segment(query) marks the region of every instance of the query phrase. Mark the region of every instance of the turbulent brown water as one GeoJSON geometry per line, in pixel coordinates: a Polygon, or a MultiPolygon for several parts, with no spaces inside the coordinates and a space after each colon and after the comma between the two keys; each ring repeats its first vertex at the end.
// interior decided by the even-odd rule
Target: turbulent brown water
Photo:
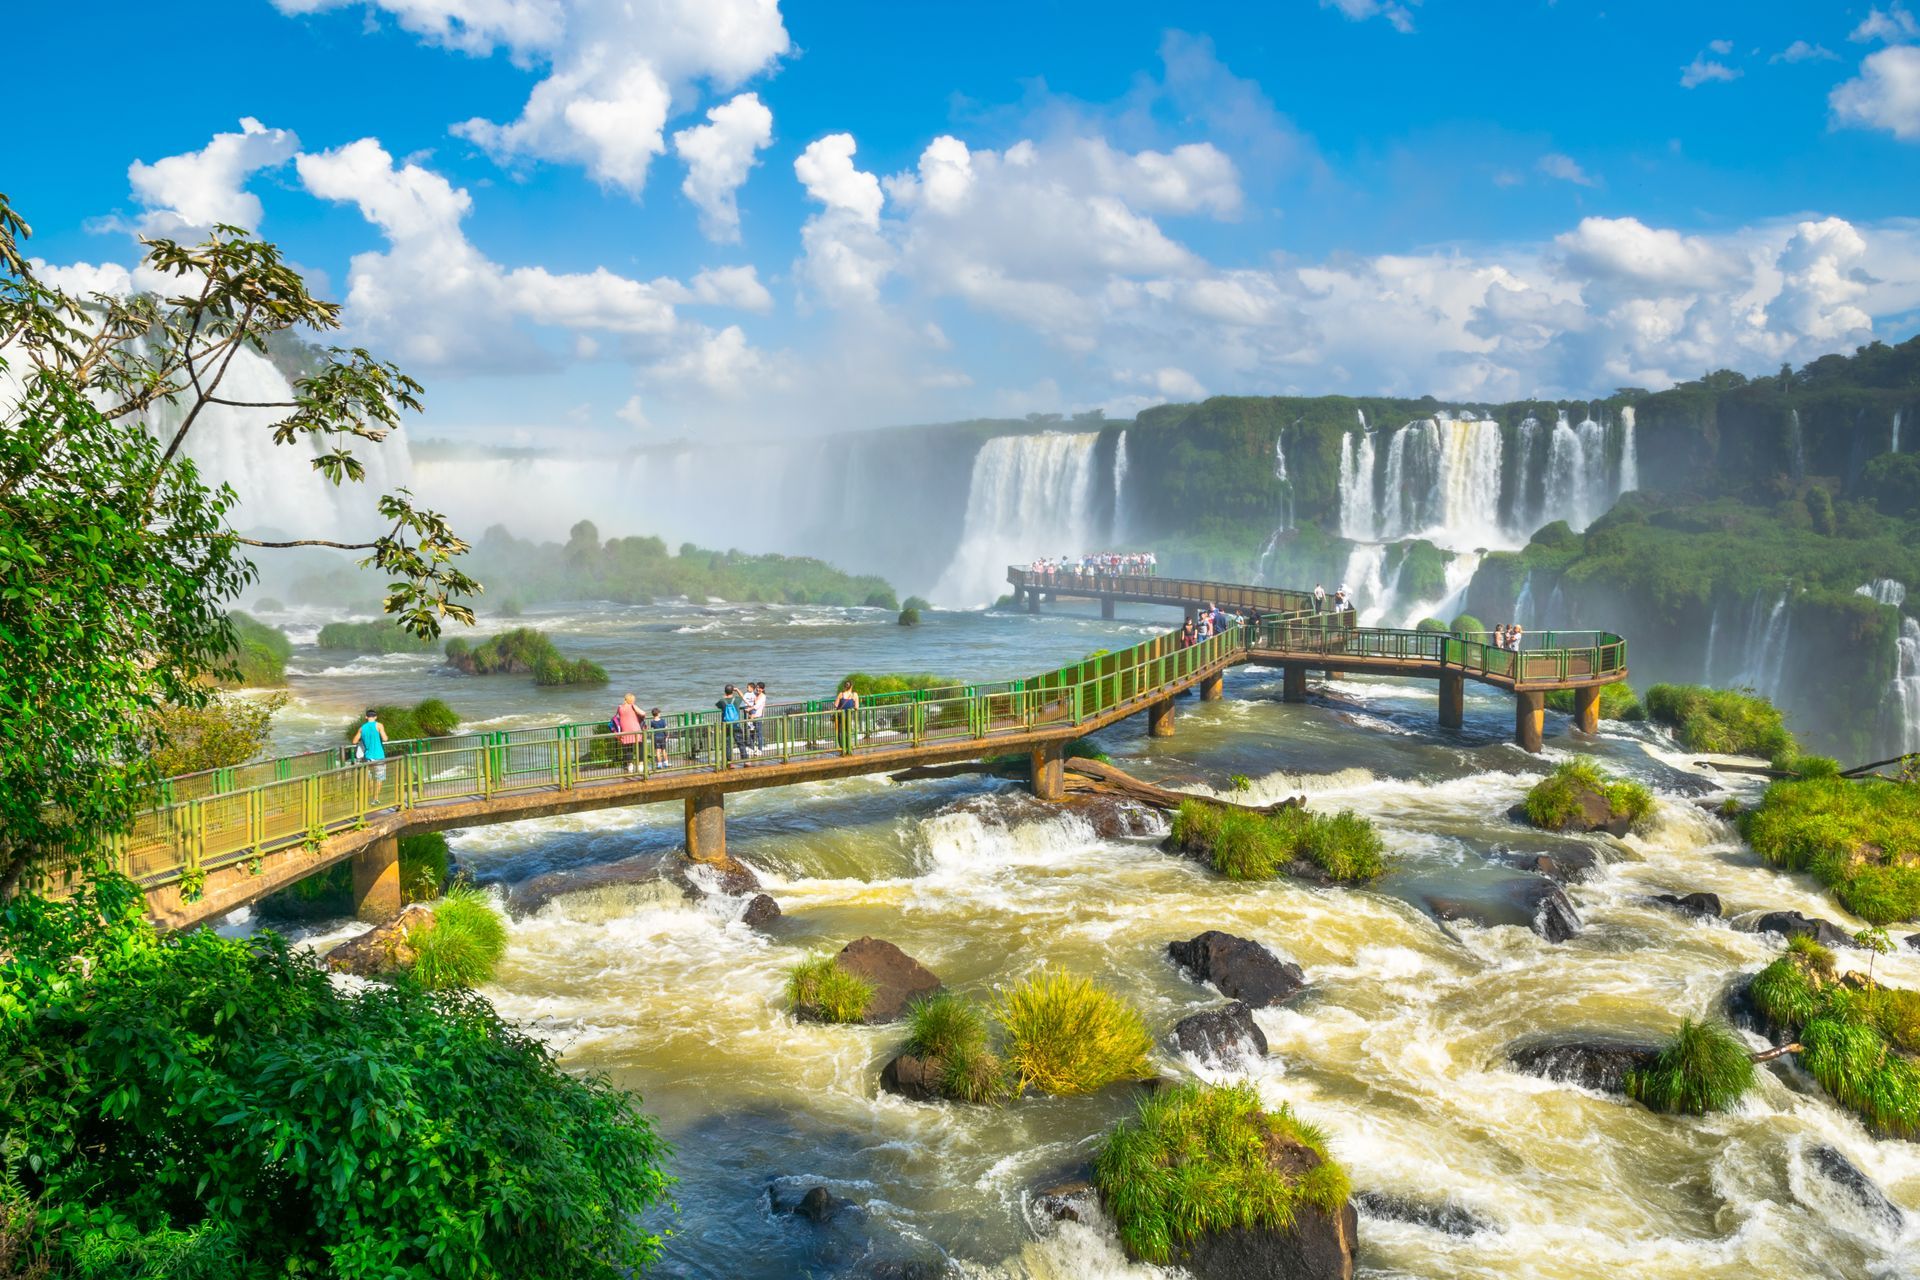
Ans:
{"type": "MultiPolygon", "coordinates": [[[[1227,675],[1227,702],[1181,701],[1177,738],[1151,741],[1137,718],[1100,736],[1121,766],[1164,784],[1197,789],[1247,775],[1254,799],[1304,793],[1315,808],[1352,807],[1379,822],[1396,861],[1371,890],[1228,884],[1142,841],[1103,841],[1078,817],[1041,814],[1002,784],[977,779],[898,785],[876,777],[750,794],[729,800],[730,850],[757,869],[787,915],[769,935],[651,884],[567,890],[512,922],[510,954],[489,994],[504,1015],[641,1095],[674,1145],[677,1206],[665,1275],[744,1277],[867,1274],[886,1260],[940,1259],[966,1277],[1166,1275],[1126,1261],[1106,1223],[1051,1223],[1031,1208],[1032,1190],[1087,1160],[1102,1134],[1138,1100],[1130,1090],[987,1109],[912,1104],[878,1092],[876,1078],[901,1031],[796,1024],[782,1008],[784,970],[801,956],[868,934],[893,940],[962,992],[983,995],[1046,964],[1094,977],[1135,1000],[1157,1032],[1221,999],[1178,974],[1164,944],[1213,927],[1255,938],[1304,967],[1312,987],[1289,1007],[1258,1012],[1272,1054],[1252,1075],[1262,1095],[1323,1127],[1357,1187],[1467,1209],[1486,1225],[1466,1235],[1363,1215],[1360,1271],[1368,1277],[1920,1277],[1920,1145],[1875,1140],[1791,1068],[1769,1070],[1736,1113],[1685,1120],[1508,1069],[1504,1046],[1538,1031],[1591,1030],[1650,1036],[1718,1008],[1728,983],[1778,954],[1778,940],[1738,929],[1740,915],[1787,907],[1859,927],[1809,880],[1770,871],[1695,802],[1710,786],[1651,731],[1623,727],[1577,745],[1552,715],[1544,758],[1511,747],[1509,701],[1471,693],[1463,732],[1439,732],[1430,684],[1336,679],[1303,706],[1279,702],[1279,673],[1244,667],[1227,675]],[[1658,816],[1644,836],[1568,841],[1519,828],[1503,816],[1537,775],[1570,751],[1593,755],[1657,788],[1658,816]],[[1437,923],[1422,906],[1430,894],[1492,903],[1515,875],[1505,857],[1586,843],[1605,863],[1568,892],[1586,925],[1574,941],[1553,945],[1524,927],[1437,923]],[[1815,1144],[1837,1147],[1908,1211],[1900,1231],[1872,1219],[1809,1162],[1815,1144]],[[768,1193],[823,1183],[865,1210],[828,1230],[770,1211],[768,1193]],[[1718,892],[1736,923],[1693,921],[1644,902],[1652,892],[1718,892]]],[[[1163,625],[1164,613],[1119,621],[940,614],[911,633],[874,611],[678,605],[637,610],[590,607],[525,619],[614,670],[608,695],[533,692],[522,679],[449,679],[424,657],[335,662],[301,649],[284,745],[313,745],[364,703],[442,695],[474,719],[506,724],[604,716],[601,705],[631,686],[645,700],[704,706],[722,681],[767,678],[778,697],[822,692],[845,671],[908,669],[1000,676],[1041,669],[1163,625]]],[[[667,805],[455,833],[457,861],[503,894],[532,877],[676,848],[680,813],[667,805]]],[[[1876,969],[1889,982],[1920,987],[1920,953],[1903,951],[1876,969]]],[[[1156,1066],[1167,1074],[1226,1078],[1162,1044],[1156,1066]]]]}

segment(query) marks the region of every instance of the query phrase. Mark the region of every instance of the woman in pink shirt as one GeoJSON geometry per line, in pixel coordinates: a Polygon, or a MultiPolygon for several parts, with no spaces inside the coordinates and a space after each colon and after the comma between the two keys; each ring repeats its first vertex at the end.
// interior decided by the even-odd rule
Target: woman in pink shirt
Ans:
{"type": "Polygon", "coordinates": [[[644,720],[637,706],[634,694],[628,692],[615,711],[614,722],[619,732],[619,740],[628,758],[624,766],[624,772],[632,773],[641,768],[640,743],[644,720]]]}

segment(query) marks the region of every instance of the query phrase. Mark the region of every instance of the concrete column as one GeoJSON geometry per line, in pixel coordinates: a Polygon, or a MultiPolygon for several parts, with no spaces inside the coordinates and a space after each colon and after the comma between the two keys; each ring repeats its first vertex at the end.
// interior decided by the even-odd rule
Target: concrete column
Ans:
{"type": "Polygon", "coordinates": [[[1165,738],[1174,736],[1175,726],[1175,701],[1170,697],[1149,705],[1149,736],[1157,738],[1165,738]]]}
{"type": "Polygon", "coordinates": [[[1102,616],[1103,620],[1113,620],[1115,616],[1115,601],[1113,595],[1102,595],[1101,600],[1102,616]]]}
{"type": "Polygon", "coordinates": [[[1058,802],[1065,798],[1063,744],[1057,742],[1034,747],[1030,753],[1030,790],[1036,798],[1045,801],[1058,802]]]}
{"type": "Polygon", "coordinates": [[[1295,663],[1285,663],[1283,667],[1283,702],[1301,702],[1307,699],[1307,666],[1295,663]]]}
{"type": "Polygon", "coordinates": [[[1030,614],[1040,614],[1040,593],[1036,590],[1029,588],[1026,594],[1026,611],[1030,614]]]}
{"type": "Polygon", "coordinates": [[[360,920],[378,924],[394,918],[402,907],[402,898],[397,838],[385,837],[373,842],[352,857],[352,886],[356,915],[360,920]]]}
{"type": "Polygon", "coordinates": [[[1439,723],[1443,728],[1458,729],[1462,727],[1464,710],[1464,676],[1456,672],[1442,672],[1439,683],[1439,723]]]}
{"type": "Polygon", "coordinates": [[[687,856],[693,861],[722,863],[727,862],[724,796],[720,791],[700,791],[685,799],[685,831],[687,856]]]}
{"type": "Polygon", "coordinates": [[[1199,683],[1200,697],[1203,702],[1221,701],[1224,697],[1224,673],[1215,673],[1202,679],[1199,683]]]}
{"type": "Polygon", "coordinates": [[[1576,724],[1580,731],[1587,734],[1597,734],[1599,730],[1600,686],[1595,685],[1574,690],[1576,724]]]}
{"type": "Polygon", "coordinates": [[[1528,752],[1538,753],[1543,750],[1544,728],[1544,694],[1540,692],[1515,692],[1516,725],[1515,730],[1515,742],[1528,752]]]}

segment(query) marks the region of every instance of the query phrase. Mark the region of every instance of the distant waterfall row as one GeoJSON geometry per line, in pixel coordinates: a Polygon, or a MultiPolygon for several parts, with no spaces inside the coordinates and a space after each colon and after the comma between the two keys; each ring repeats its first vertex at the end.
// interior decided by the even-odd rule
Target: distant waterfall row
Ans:
{"type": "Polygon", "coordinates": [[[1624,492],[1639,487],[1633,411],[1628,407],[1615,419],[1586,417],[1574,424],[1563,411],[1550,427],[1531,416],[1510,429],[1488,418],[1438,415],[1386,431],[1354,430],[1342,439],[1339,481],[1341,535],[1370,543],[1420,536],[1446,547],[1465,550],[1520,546],[1535,529],[1554,520],[1565,520],[1576,530],[1584,529],[1624,492]]]}
{"type": "Polygon", "coordinates": [[[1042,556],[1072,556],[1111,547],[1125,486],[1125,432],[1116,441],[1111,480],[1104,483],[1097,466],[1099,433],[1044,432],[991,438],[980,447],[973,464],[960,544],[930,596],[936,603],[952,607],[971,607],[990,603],[1006,591],[1006,567],[1042,556]],[[1111,501],[1103,507],[1097,498],[1110,495],[1111,501]]]}

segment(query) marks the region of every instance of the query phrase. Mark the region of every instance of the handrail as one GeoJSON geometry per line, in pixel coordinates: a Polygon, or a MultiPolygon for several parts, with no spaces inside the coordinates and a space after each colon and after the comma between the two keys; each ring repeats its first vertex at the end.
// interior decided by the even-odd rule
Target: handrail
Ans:
{"type": "MultiPolygon", "coordinates": [[[[1073,728],[1158,699],[1206,672],[1255,650],[1322,659],[1379,658],[1419,662],[1516,685],[1613,679],[1625,671],[1625,641],[1602,631],[1590,646],[1515,652],[1445,633],[1356,626],[1354,613],[1282,611],[1184,646],[1177,631],[1028,678],[868,696],[855,711],[836,711],[826,699],[782,704],[757,721],[724,722],[717,710],[674,713],[665,729],[623,734],[604,723],[583,722],[390,743],[386,761],[355,762],[342,747],[170,779],[109,850],[120,870],[151,888],[300,844],[311,845],[382,812],[459,799],[482,799],[627,777],[700,776],[753,768],[751,760],[818,761],[910,747],[977,742],[1073,728]],[[764,750],[753,757],[738,751],[742,735],[756,736],[764,750]]],[[[39,872],[44,882],[63,869],[55,862],[39,872]]],[[[1232,584],[1185,583],[1197,590],[1232,584]]]]}

